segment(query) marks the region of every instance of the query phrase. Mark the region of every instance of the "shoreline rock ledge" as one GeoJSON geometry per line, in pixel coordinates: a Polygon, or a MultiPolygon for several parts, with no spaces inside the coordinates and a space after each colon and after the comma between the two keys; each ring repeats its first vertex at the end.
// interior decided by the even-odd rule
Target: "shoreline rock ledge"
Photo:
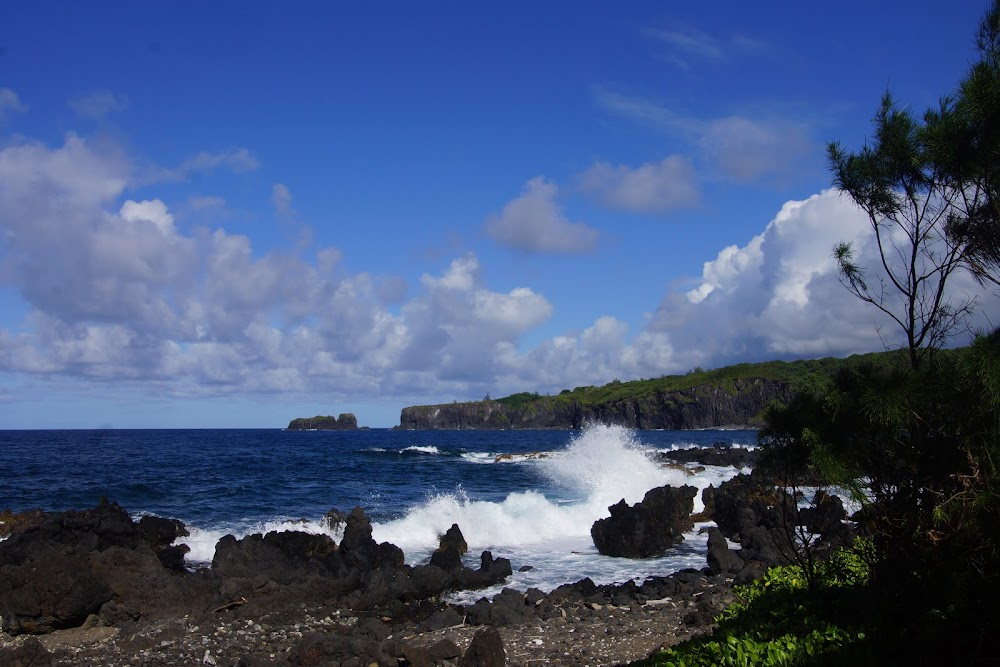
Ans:
{"type": "Polygon", "coordinates": [[[358,430],[357,417],[351,413],[341,413],[339,417],[327,416],[316,416],[309,418],[296,418],[291,420],[286,430],[358,430]]]}

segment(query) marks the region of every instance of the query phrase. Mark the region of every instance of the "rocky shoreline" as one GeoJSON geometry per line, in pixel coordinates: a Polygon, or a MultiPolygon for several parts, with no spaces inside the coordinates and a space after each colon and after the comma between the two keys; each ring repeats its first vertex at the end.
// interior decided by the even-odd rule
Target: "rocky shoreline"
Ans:
{"type": "MultiPolygon", "coordinates": [[[[426,564],[404,565],[402,551],[388,543],[376,544],[362,509],[330,517],[346,524],[340,545],[328,537],[291,532],[222,539],[211,567],[190,571],[183,566],[184,547],[172,545],[186,531],[180,522],[154,517],[133,521],[124,509],[110,502],[88,511],[33,515],[31,525],[19,525],[0,545],[0,664],[16,666],[111,665],[239,665],[246,667],[302,665],[614,665],[636,660],[711,627],[713,617],[733,600],[732,583],[756,578],[767,566],[787,561],[773,497],[773,482],[757,474],[740,476],[703,495],[708,512],[720,528],[711,528],[705,568],[601,587],[586,579],[547,592],[504,590],[491,598],[464,605],[446,603],[448,591],[483,588],[503,582],[513,569],[510,561],[483,551],[475,569],[462,563],[466,545],[457,526],[441,537],[441,545],[426,564]],[[742,543],[733,551],[725,538],[742,543]]],[[[822,516],[812,516],[816,530],[829,532],[829,543],[847,538],[836,529],[844,524],[832,500],[822,516]]]]}

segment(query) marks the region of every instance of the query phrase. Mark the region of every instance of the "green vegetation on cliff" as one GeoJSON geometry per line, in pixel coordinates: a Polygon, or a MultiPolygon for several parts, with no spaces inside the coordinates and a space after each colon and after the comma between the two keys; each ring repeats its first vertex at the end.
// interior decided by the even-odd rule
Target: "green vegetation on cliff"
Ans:
{"type": "MultiPolygon", "coordinates": [[[[759,363],[743,363],[706,371],[699,368],[682,375],[667,375],[657,378],[628,381],[615,380],[603,386],[580,386],[571,390],[565,389],[556,396],[542,396],[537,393],[520,393],[498,399],[497,402],[513,407],[520,407],[527,403],[543,400],[558,401],[575,401],[586,404],[595,404],[647,397],[668,392],[676,392],[698,388],[705,390],[718,389],[732,393],[738,390],[734,380],[762,379],[785,383],[795,392],[818,388],[831,377],[835,370],[844,364],[845,360],[833,358],[786,362],[782,361],[771,361],[759,363]]],[[[887,353],[874,353],[863,357],[880,357],[887,353]]]]}
{"type": "MultiPolygon", "coordinates": [[[[590,422],[616,424],[638,429],[681,429],[760,424],[764,409],[772,402],[787,403],[795,393],[820,391],[849,359],[824,358],[789,362],[773,361],[753,364],[743,363],[707,371],[695,369],[686,374],[628,381],[615,380],[603,386],[584,386],[564,390],[552,397],[526,391],[494,400],[488,397],[480,401],[403,408],[400,419],[400,429],[518,429],[579,428],[590,422]]],[[[850,358],[851,362],[889,363],[899,352],[861,355],[850,358]]]]}

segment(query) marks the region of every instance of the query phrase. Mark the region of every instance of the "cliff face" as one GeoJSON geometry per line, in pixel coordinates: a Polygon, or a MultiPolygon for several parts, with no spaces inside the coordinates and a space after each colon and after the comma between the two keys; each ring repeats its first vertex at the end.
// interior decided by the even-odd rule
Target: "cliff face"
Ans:
{"type": "Polygon", "coordinates": [[[357,420],[354,414],[350,413],[342,413],[336,418],[332,416],[317,416],[310,418],[297,418],[292,420],[288,425],[287,430],[345,430],[358,428],[357,420]]]}
{"type": "Polygon", "coordinates": [[[490,401],[409,407],[402,409],[399,429],[577,429],[591,422],[620,425],[640,429],[694,429],[736,425],[755,425],[764,407],[773,400],[787,402],[793,393],[787,383],[763,378],[742,378],[733,380],[725,385],[700,385],[689,389],[659,392],[636,398],[590,403],[570,399],[561,396],[545,397],[512,408],[499,401],[490,401]]]}

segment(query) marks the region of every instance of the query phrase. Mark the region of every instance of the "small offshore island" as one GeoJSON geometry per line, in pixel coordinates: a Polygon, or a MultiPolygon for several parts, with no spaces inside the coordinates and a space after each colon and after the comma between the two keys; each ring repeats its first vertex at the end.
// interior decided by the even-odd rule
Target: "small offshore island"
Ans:
{"type": "Polygon", "coordinates": [[[356,416],[351,413],[341,413],[338,417],[328,416],[316,416],[309,418],[296,418],[291,420],[285,430],[359,430],[356,416]]]}

